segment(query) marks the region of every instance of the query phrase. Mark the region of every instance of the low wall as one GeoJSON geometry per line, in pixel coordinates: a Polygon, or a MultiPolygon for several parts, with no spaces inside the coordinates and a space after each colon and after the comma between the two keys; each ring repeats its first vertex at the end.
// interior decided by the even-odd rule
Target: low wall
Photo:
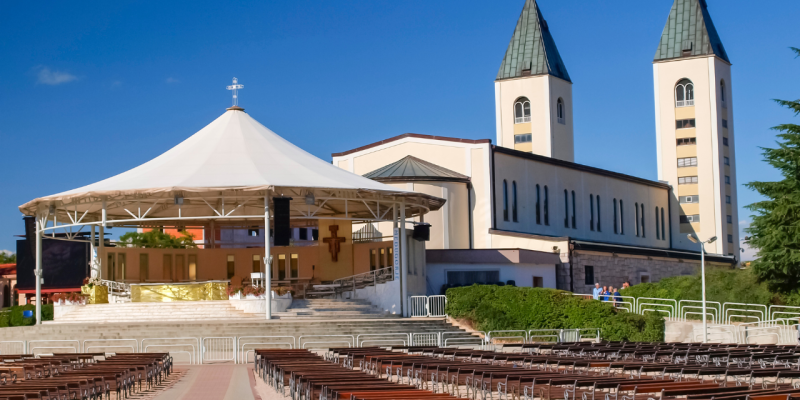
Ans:
{"type": "Polygon", "coordinates": [[[399,303],[401,298],[399,279],[381,284],[360,289],[356,289],[356,294],[355,298],[362,299],[366,299],[374,305],[382,309],[385,313],[392,314],[401,314],[401,307],[399,303]]]}
{"type": "MultiPolygon", "coordinates": [[[[721,325],[709,324],[708,338],[709,342],[724,343],[761,344],[786,344],[780,341],[783,328],[778,327],[758,329],[757,332],[746,333],[745,329],[741,328],[737,325],[721,325]]],[[[665,342],[681,342],[683,343],[702,342],[702,321],[665,321],[665,342]]],[[[790,328],[791,330],[791,338],[797,338],[796,326],[790,328]]]]}

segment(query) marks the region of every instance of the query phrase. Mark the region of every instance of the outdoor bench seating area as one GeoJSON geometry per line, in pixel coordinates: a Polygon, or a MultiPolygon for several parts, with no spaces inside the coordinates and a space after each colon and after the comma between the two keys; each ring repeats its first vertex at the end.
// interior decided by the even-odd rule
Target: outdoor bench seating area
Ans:
{"type": "Polygon", "coordinates": [[[172,359],[168,353],[138,353],[107,356],[103,353],[69,353],[34,356],[30,355],[3,355],[0,359],[0,400],[27,400],[31,399],[46,400],[89,400],[112,399],[123,399],[136,392],[155,385],[172,372],[172,359]]]}
{"type": "Polygon", "coordinates": [[[275,389],[295,399],[343,399],[442,398],[554,400],[781,400],[800,399],[800,346],[660,343],[581,342],[577,343],[541,343],[509,345],[492,350],[411,346],[346,348],[331,348],[321,357],[306,350],[256,350],[256,368],[260,376],[275,389]],[[414,390],[425,392],[403,398],[404,393],[414,390]]]}

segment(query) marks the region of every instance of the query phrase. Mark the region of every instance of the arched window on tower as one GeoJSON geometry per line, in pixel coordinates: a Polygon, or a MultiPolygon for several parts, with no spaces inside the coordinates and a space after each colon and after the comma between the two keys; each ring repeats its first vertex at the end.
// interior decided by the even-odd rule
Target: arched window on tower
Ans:
{"type": "Polygon", "coordinates": [[[679,81],[675,88],[675,93],[676,107],[681,107],[694,106],[694,101],[693,84],[689,79],[683,79],[679,81]]]}
{"type": "Polygon", "coordinates": [[[531,121],[530,101],[526,97],[522,97],[517,99],[514,105],[515,124],[522,123],[526,123],[531,121]]]}
{"type": "Polygon", "coordinates": [[[505,179],[503,182],[503,217],[504,221],[508,221],[509,220],[508,205],[508,187],[507,182],[505,179]]]}
{"type": "Polygon", "coordinates": [[[565,124],[565,108],[564,103],[562,98],[557,99],[557,117],[558,123],[563,124],[565,124]]]}
{"type": "Polygon", "coordinates": [[[725,80],[721,80],[720,85],[720,90],[721,102],[722,108],[727,108],[727,100],[725,80]]]}

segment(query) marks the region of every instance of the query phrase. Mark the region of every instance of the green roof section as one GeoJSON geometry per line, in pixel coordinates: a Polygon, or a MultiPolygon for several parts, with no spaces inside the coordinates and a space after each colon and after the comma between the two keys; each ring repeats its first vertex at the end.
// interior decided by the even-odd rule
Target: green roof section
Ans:
{"type": "Polygon", "coordinates": [[[706,0],[675,0],[672,7],[657,50],[655,56],[654,61],[673,59],[683,57],[714,55],[730,64],[730,61],[708,11],[706,0]]]}
{"type": "Polygon", "coordinates": [[[572,82],[551,34],[547,23],[541,13],[536,0],[526,0],[509,45],[502,62],[497,78],[498,80],[528,76],[549,74],[567,81],[572,82]]]}
{"type": "Polygon", "coordinates": [[[470,178],[467,176],[437,165],[412,156],[407,156],[400,160],[363,175],[364,177],[381,182],[401,181],[405,182],[412,181],[436,181],[459,182],[469,182],[470,178]]]}

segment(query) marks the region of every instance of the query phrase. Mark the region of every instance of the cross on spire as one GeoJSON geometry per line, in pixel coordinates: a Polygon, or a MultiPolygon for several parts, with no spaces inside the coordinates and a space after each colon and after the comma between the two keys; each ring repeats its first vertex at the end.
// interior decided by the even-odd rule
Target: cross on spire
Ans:
{"type": "Polygon", "coordinates": [[[238,106],[238,89],[243,89],[244,85],[238,84],[238,79],[234,76],[232,83],[234,84],[226,86],[227,90],[232,90],[232,98],[233,106],[238,106]]]}

